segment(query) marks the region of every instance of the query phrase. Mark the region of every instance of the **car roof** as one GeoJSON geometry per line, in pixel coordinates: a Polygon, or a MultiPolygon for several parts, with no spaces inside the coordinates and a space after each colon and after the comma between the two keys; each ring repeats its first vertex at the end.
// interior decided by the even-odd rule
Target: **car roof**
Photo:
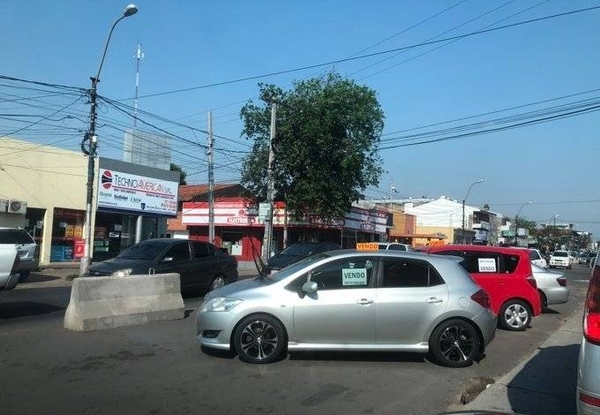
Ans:
{"type": "Polygon", "coordinates": [[[528,248],[520,247],[506,247],[483,245],[454,244],[446,244],[448,245],[443,245],[424,247],[425,252],[437,252],[451,249],[455,250],[476,251],[490,252],[512,254],[519,251],[528,255],[528,248]]]}

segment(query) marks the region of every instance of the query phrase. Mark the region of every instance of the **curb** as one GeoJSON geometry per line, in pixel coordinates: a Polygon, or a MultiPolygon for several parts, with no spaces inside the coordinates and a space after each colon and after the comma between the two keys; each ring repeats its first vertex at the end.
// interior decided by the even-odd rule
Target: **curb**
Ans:
{"type": "MultiPolygon", "coordinates": [[[[460,408],[462,410],[482,410],[514,413],[531,413],[523,409],[528,407],[535,408],[550,406],[551,410],[541,412],[546,413],[569,414],[575,412],[573,406],[576,386],[571,383],[576,377],[577,360],[573,353],[578,350],[582,337],[582,327],[583,309],[579,309],[575,314],[570,317],[553,333],[529,356],[522,361],[510,371],[485,389],[472,401],[460,408]],[[543,361],[543,366],[539,363],[543,361]]],[[[453,405],[452,410],[458,409],[453,405]]]]}

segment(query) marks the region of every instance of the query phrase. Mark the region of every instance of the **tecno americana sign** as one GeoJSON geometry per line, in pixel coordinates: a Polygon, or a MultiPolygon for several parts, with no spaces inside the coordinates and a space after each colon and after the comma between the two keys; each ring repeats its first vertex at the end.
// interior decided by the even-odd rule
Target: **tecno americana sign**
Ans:
{"type": "Polygon", "coordinates": [[[169,215],[175,216],[177,212],[177,195],[178,183],[159,179],[125,173],[109,169],[100,169],[98,188],[98,207],[113,209],[169,215]]]}

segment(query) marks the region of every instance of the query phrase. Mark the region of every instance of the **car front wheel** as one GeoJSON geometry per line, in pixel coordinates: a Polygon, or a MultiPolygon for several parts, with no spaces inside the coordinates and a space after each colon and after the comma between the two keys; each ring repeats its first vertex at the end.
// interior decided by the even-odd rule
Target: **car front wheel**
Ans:
{"type": "Polygon", "coordinates": [[[531,324],[532,314],[529,306],[522,301],[518,300],[508,300],[502,307],[499,312],[498,321],[501,328],[512,331],[523,331],[531,324]]]}
{"type": "Polygon", "coordinates": [[[476,331],[472,325],[465,321],[457,319],[453,319],[445,322],[436,327],[431,335],[429,343],[429,349],[431,357],[438,363],[443,366],[452,367],[466,367],[472,364],[479,354],[479,347],[480,341],[476,331]]]}
{"type": "Polygon", "coordinates": [[[250,363],[271,363],[279,359],[283,354],[285,350],[287,341],[285,332],[282,325],[278,320],[271,316],[266,314],[257,314],[246,317],[242,320],[235,329],[233,342],[235,350],[239,356],[240,360],[250,363]]]}

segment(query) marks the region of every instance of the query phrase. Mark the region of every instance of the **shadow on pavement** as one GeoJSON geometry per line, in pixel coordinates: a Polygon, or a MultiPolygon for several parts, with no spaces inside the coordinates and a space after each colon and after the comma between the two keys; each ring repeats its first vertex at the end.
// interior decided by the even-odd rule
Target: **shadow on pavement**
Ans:
{"type": "Polygon", "coordinates": [[[507,394],[513,412],[531,415],[563,415],[576,414],[576,398],[577,364],[580,345],[554,346],[540,349],[537,355],[529,361],[507,386],[507,394]]]}
{"type": "Polygon", "coordinates": [[[52,313],[60,310],[64,310],[66,308],[53,305],[41,303],[25,301],[18,301],[14,302],[10,302],[0,303],[0,319],[9,319],[29,316],[33,316],[52,313]]]}

